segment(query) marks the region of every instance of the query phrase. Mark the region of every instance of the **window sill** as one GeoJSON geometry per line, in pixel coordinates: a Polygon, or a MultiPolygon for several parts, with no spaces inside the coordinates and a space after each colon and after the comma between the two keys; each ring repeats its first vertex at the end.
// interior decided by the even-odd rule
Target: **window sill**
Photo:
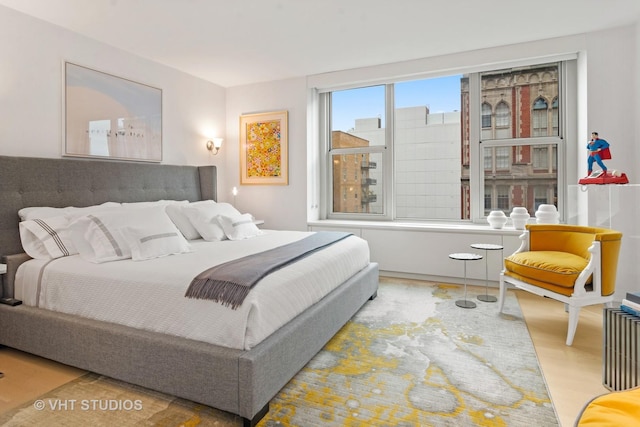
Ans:
{"type": "Polygon", "coordinates": [[[347,228],[390,230],[405,231],[431,232],[498,235],[519,236],[524,231],[515,229],[511,226],[506,226],[501,229],[493,229],[487,224],[479,224],[467,223],[461,224],[449,223],[394,221],[387,221],[341,220],[313,220],[307,222],[308,227],[347,228]]]}

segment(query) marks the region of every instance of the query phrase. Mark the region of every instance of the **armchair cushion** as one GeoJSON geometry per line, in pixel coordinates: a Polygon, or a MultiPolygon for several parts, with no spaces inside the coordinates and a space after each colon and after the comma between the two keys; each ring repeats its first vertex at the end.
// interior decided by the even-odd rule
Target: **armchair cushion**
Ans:
{"type": "Polygon", "coordinates": [[[579,427],[595,426],[627,426],[636,425],[640,415],[640,388],[636,387],[628,390],[608,393],[597,397],[588,402],[578,416],[575,425],[579,427]]]}
{"type": "Polygon", "coordinates": [[[588,265],[588,260],[580,256],[568,252],[550,251],[530,251],[516,253],[504,259],[506,274],[512,273],[522,280],[529,281],[534,281],[539,286],[558,292],[558,288],[567,288],[566,292],[559,292],[565,294],[570,295],[576,280],[580,273],[588,265]]]}

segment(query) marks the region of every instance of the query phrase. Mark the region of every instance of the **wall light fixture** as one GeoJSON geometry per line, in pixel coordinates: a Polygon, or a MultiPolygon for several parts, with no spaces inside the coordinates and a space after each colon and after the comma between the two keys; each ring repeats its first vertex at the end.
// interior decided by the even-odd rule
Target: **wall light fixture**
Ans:
{"type": "Polygon", "coordinates": [[[206,144],[206,148],[215,155],[217,155],[221,147],[223,140],[222,138],[213,138],[212,140],[208,140],[206,144]]]}

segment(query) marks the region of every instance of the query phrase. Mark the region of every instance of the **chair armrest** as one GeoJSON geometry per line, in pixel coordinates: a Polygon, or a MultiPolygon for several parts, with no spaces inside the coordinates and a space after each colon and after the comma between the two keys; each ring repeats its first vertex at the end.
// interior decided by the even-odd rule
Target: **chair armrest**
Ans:
{"type": "Polygon", "coordinates": [[[518,254],[517,253],[529,251],[529,232],[530,231],[526,230],[520,235],[519,234],[519,238],[521,241],[519,248],[514,252],[510,255],[518,254]]]}
{"type": "Polygon", "coordinates": [[[591,284],[595,295],[602,295],[601,264],[601,245],[599,241],[594,241],[588,250],[591,255],[588,263],[584,270],[582,271],[576,280],[574,287],[574,296],[582,296],[587,294],[586,286],[589,278],[592,277],[591,284]]]}

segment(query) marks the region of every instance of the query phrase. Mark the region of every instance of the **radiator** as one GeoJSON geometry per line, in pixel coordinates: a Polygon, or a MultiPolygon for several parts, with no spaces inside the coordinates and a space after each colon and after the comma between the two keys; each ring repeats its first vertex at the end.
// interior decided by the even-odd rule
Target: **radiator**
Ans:
{"type": "Polygon", "coordinates": [[[640,317],[629,314],[619,309],[613,308],[604,308],[603,313],[603,385],[613,391],[625,390],[640,385],[640,317]]]}

